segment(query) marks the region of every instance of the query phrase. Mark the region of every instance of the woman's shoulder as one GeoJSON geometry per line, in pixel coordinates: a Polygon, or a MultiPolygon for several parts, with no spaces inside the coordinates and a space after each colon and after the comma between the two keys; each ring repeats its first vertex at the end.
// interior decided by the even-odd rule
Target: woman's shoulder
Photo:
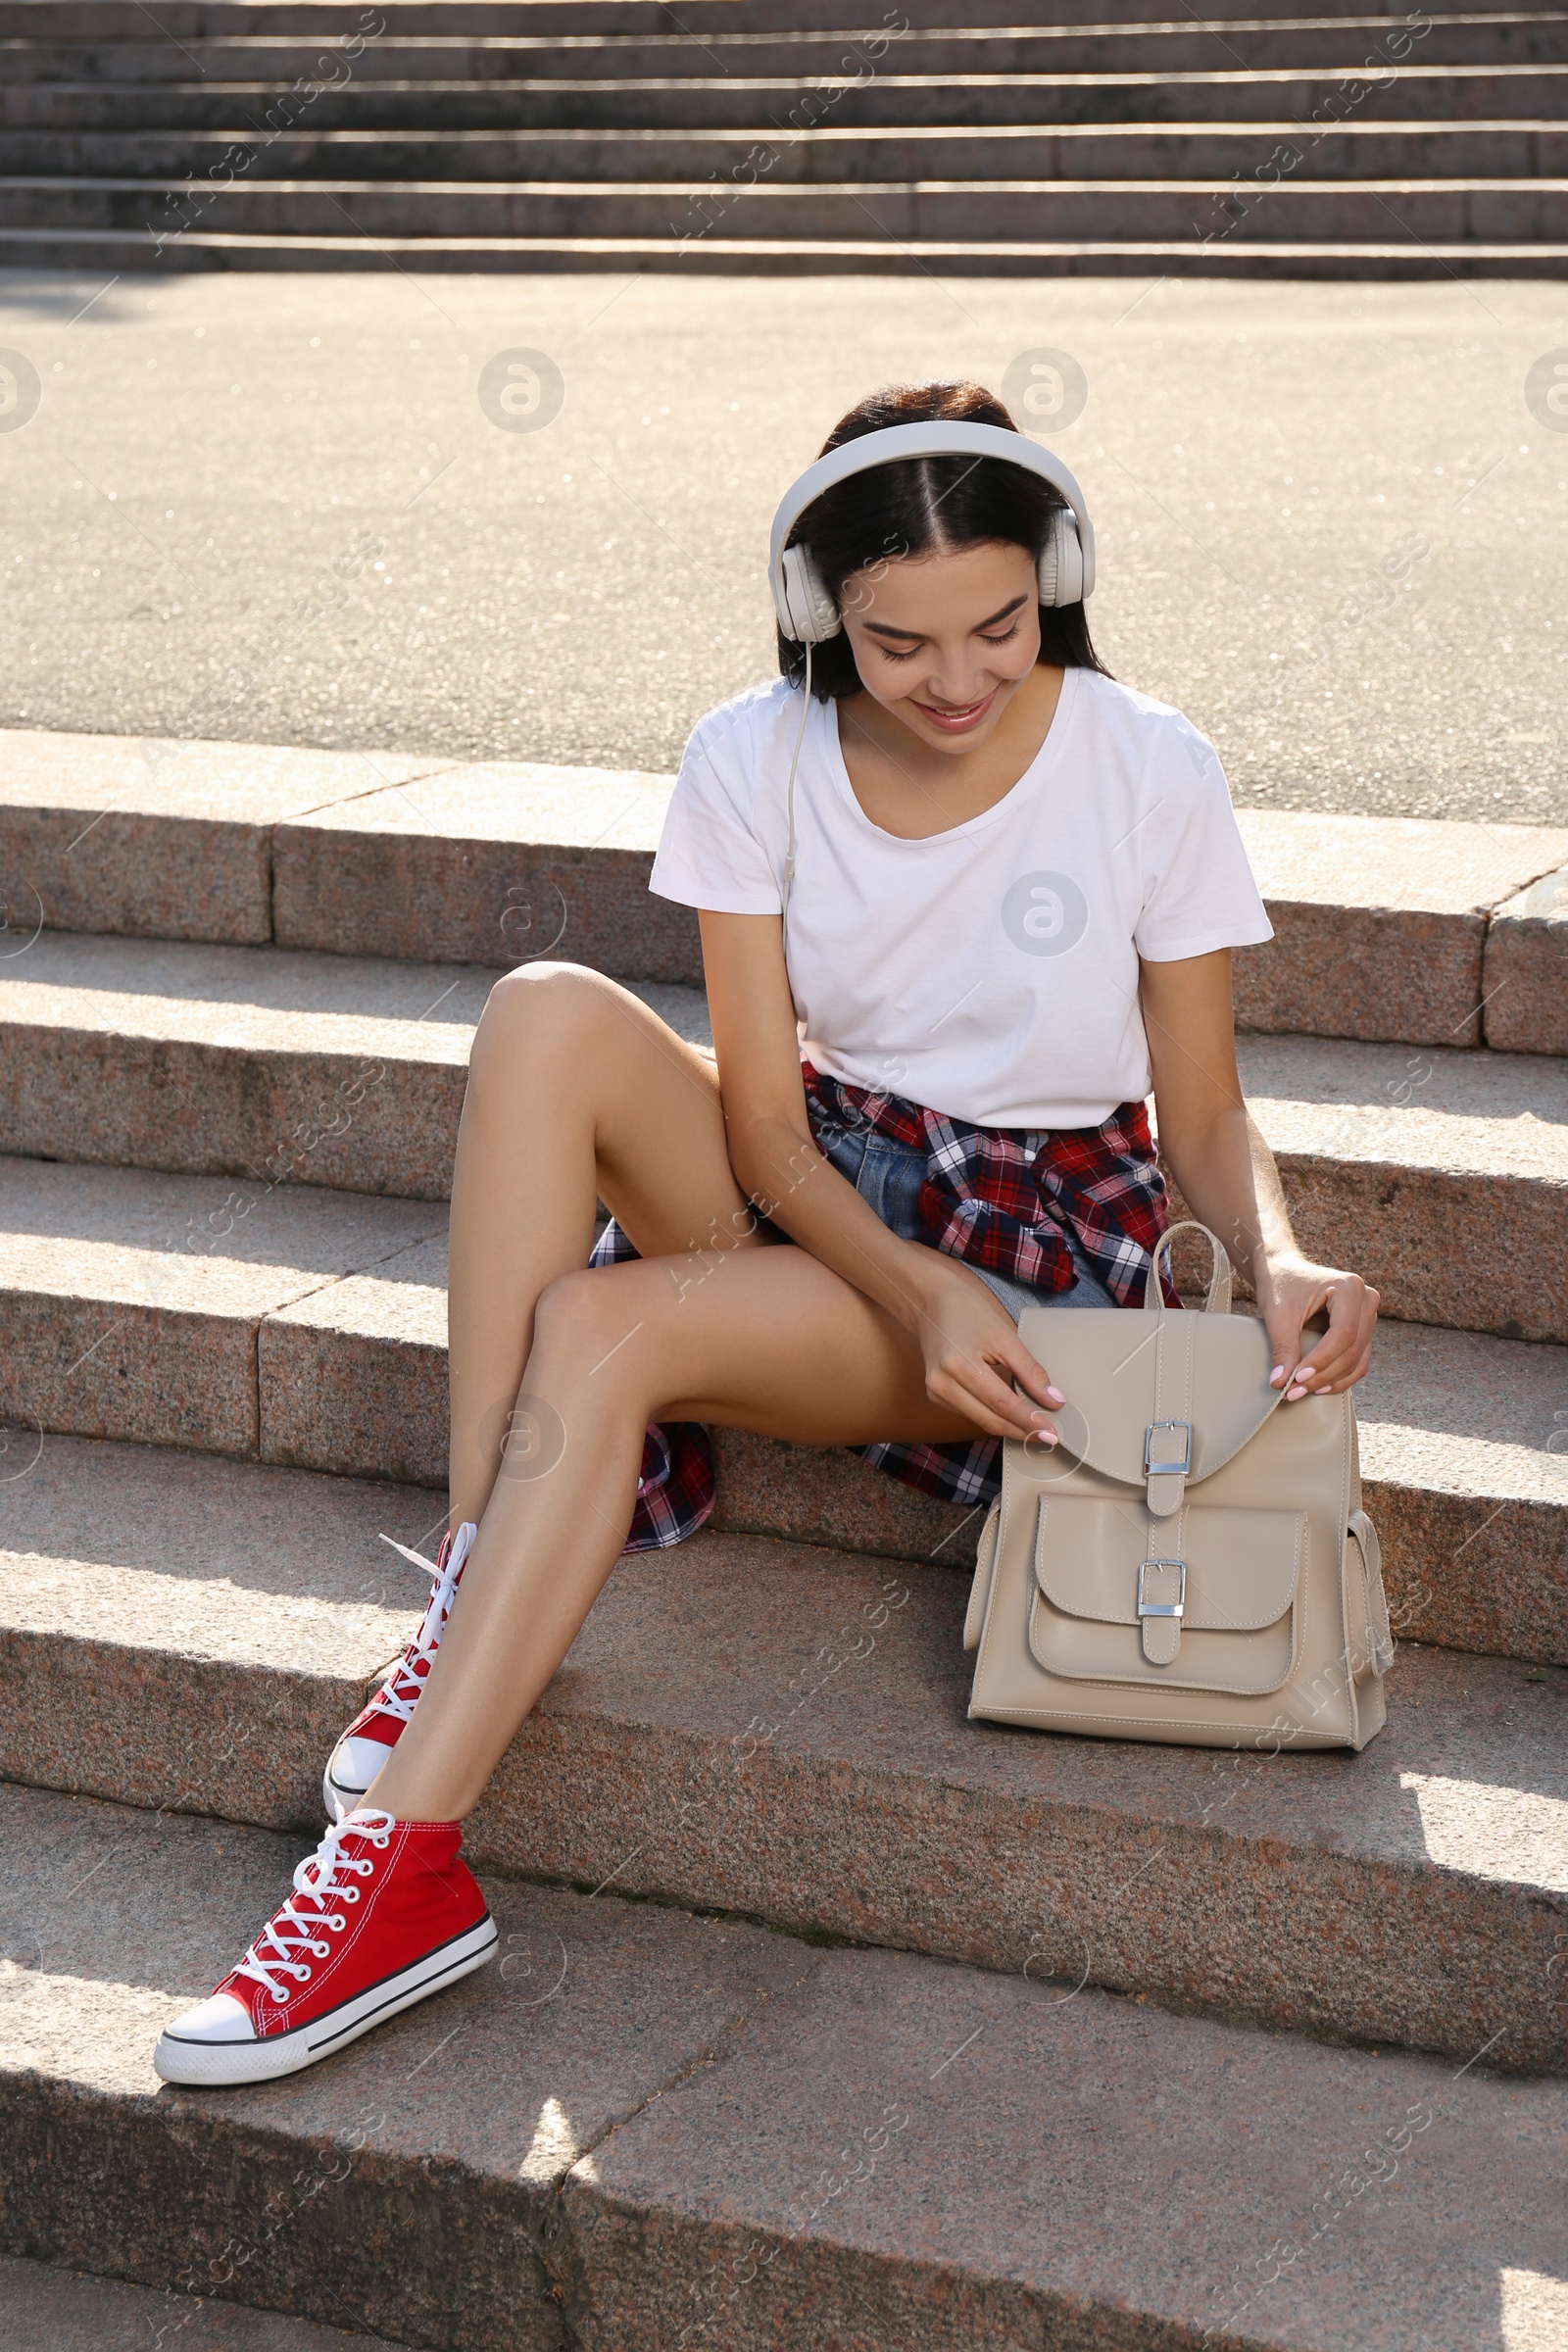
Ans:
{"type": "Polygon", "coordinates": [[[710,759],[719,757],[744,768],[770,756],[777,735],[792,723],[799,725],[801,688],[780,677],[747,689],[704,714],[694,726],[687,748],[687,757],[698,751],[710,759]]]}
{"type": "Polygon", "coordinates": [[[1146,776],[1191,776],[1203,781],[1222,771],[1214,746],[1178,708],[1095,670],[1080,672],[1080,708],[1090,728],[1122,754],[1146,776]]]}

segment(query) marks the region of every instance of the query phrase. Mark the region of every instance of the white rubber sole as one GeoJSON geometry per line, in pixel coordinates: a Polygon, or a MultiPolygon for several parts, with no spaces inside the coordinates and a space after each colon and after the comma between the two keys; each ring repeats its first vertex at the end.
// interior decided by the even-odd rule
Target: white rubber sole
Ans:
{"type": "MultiPolygon", "coordinates": [[[[328,1825],[334,1825],[342,1821],[348,1813],[367,1802],[368,1788],[355,1788],[333,1780],[332,1757],[323,1771],[322,1792],[323,1804],[328,1825]]],[[[383,1761],[395,1751],[389,1746],[383,1750],[383,1761]]]]}
{"type": "Polygon", "coordinates": [[[395,2015],[481,1967],[493,1955],[499,1932],[488,1912],[480,1922],[411,1966],[292,2032],[250,2041],[211,2042],[180,2038],[169,2030],[161,2035],[152,2058],[156,2074],[166,2082],[194,2087],[217,2087],[272,2080],[304,2069],[331,2055],[395,2015]]]}
{"type": "Polygon", "coordinates": [[[353,1791],[333,1782],[330,1761],[323,1775],[322,1790],[323,1804],[328,1824],[335,1825],[343,1820],[347,1814],[365,1801],[366,1791],[353,1791]]]}

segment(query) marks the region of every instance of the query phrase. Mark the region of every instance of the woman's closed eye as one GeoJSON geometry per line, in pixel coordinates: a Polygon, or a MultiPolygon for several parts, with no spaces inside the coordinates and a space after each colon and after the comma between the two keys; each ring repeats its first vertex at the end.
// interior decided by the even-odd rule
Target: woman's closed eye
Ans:
{"type": "MultiPolygon", "coordinates": [[[[1000,648],[1012,640],[1018,634],[1019,624],[1016,620],[1002,634],[976,633],[984,644],[1000,648]]],[[[892,662],[901,662],[913,659],[920,650],[918,646],[903,651],[884,645],[881,649],[886,659],[892,662]]]]}

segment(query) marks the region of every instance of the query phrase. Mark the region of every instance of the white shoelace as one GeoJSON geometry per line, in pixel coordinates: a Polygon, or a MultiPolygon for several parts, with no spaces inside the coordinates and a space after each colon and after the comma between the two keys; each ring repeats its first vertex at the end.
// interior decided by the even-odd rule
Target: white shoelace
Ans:
{"type": "Polygon", "coordinates": [[[351,1857],[340,1852],[340,1841],[351,1835],[383,1851],[389,1843],[395,1818],[383,1810],[365,1808],[327,1832],[315,1853],[300,1863],[293,1876],[294,1894],[263,1931],[233,1973],[260,1983],[279,2005],[289,1996],[274,1980],[287,1975],[303,1984],[314,1973],[303,1953],[325,1959],[332,1950],[320,1930],[342,1931],[348,1922],[345,1909],[327,1909],[328,1904],[351,1905],[362,1899],[359,1886],[347,1884],[339,1873],[368,1879],[375,1868],[368,1856],[351,1857]],[[315,1905],[310,1915],[297,1908],[299,1902],[315,1905]]]}
{"type": "Polygon", "coordinates": [[[433,1590],[417,1634],[374,1703],[377,1711],[389,1713],[406,1724],[422,1690],[452,1607],[458,1583],[477,1533],[476,1524],[466,1521],[457,1531],[444,1568],[414,1549],[382,1535],[380,1540],[431,1576],[433,1590]]]}

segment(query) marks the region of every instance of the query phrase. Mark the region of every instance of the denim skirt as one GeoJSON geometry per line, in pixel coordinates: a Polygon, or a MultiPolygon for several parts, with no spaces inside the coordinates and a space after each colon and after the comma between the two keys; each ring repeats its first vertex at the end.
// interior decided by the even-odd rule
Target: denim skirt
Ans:
{"type": "MultiPolygon", "coordinates": [[[[866,1127],[852,1129],[823,1122],[813,1136],[819,1151],[851,1184],[889,1229],[906,1241],[926,1243],[919,1213],[919,1196],[929,1168],[927,1152],[866,1127]]],[[[1062,1291],[1036,1286],[974,1264],[968,1268],[989,1287],[1015,1322],[1028,1306],[1115,1308],[1118,1302],[1096,1273],[1070,1225],[1061,1227],[1077,1278],[1074,1288],[1062,1291]]]]}

